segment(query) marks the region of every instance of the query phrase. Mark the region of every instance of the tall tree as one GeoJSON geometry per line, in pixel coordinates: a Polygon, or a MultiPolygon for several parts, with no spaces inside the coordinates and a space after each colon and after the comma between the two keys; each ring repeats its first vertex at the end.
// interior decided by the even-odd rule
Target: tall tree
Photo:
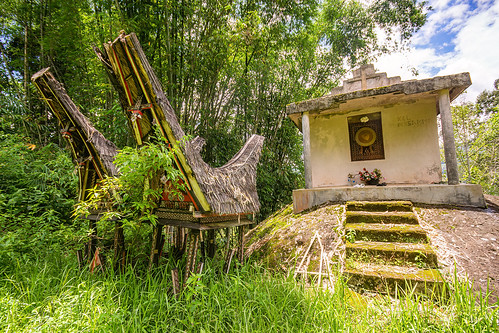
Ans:
{"type": "Polygon", "coordinates": [[[469,104],[453,107],[452,110],[456,142],[457,154],[459,165],[459,170],[463,181],[482,185],[484,192],[495,195],[499,194],[499,112],[497,112],[499,104],[497,83],[499,80],[496,80],[494,90],[490,92],[486,90],[479,95],[475,104],[469,104]]]}
{"type": "Polygon", "coordinates": [[[485,114],[489,115],[493,113],[498,113],[499,109],[499,79],[494,80],[494,89],[490,91],[488,90],[481,92],[477,98],[477,105],[480,111],[485,114]]]}

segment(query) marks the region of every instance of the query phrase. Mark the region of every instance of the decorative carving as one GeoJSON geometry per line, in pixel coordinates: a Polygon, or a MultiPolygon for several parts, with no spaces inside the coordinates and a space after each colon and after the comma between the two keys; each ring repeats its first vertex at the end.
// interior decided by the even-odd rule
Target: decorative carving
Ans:
{"type": "Polygon", "coordinates": [[[375,141],[377,137],[375,132],[372,128],[368,127],[361,127],[355,134],[355,142],[361,146],[364,147],[368,147],[372,145],[375,141]]]}
{"type": "Polygon", "coordinates": [[[357,116],[348,117],[349,136],[350,142],[351,160],[356,161],[380,159],[385,159],[384,152],[381,118],[381,112],[376,112],[378,113],[365,114],[357,116]]]}

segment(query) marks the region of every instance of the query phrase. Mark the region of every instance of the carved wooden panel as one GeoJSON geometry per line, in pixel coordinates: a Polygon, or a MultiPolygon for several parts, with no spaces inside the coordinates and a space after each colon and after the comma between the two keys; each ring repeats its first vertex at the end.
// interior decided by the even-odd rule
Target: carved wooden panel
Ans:
{"type": "Polygon", "coordinates": [[[363,115],[348,117],[349,139],[350,143],[351,161],[359,161],[366,160],[383,159],[385,158],[384,153],[383,138],[381,118],[381,112],[365,114],[363,115]]]}

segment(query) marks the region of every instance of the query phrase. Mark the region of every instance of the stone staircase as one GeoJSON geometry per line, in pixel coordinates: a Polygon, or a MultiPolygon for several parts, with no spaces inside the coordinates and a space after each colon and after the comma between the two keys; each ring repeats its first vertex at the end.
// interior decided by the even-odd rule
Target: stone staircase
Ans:
{"type": "Polygon", "coordinates": [[[348,279],[348,284],[355,289],[394,294],[401,291],[407,292],[413,290],[419,294],[433,294],[437,296],[441,294],[444,286],[444,281],[439,273],[436,254],[429,245],[426,233],[420,225],[414,212],[412,203],[408,201],[389,201],[385,202],[347,202],[345,228],[346,248],[345,273],[348,279]]]}

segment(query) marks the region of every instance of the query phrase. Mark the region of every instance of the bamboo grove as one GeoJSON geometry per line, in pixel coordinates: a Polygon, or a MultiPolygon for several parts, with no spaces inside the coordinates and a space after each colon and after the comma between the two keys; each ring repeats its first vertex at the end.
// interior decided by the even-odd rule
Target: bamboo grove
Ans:
{"type": "Polygon", "coordinates": [[[123,30],[136,32],[158,76],[183,128],[192,136],[200,135],[207,140],[202,157],[213,166],[223,165],[254,132],[267,137],[258,171],[258,192],[262,204],[261,217],[266,216],[290,200],[291,189],[302,186],[301,139],[299,133],[285,117],[285,105],[292,102],[326,94],[350,66],[364,62],[376,55],[404,45],[408,39],[426,20],[427,4],[413,0],[377,0],[368,5],[362,2],[333,0],[275,1],[232,0],[194,1],[75,0],[70,2],[58,0],[5,0],[0,10],[0,77],[2,112],[1,130],[5,133],[18,134],[38,149],[49,144],[65,147],[58,133],[56,120],[38,98],[28,79],[39,69],[50,66],[58,80],[64,84],[69,94],[100,131],[120,148],[134,143],[118,103],[118,99],[89,45],[101,45],[123,30]],[[377,31],[384,31],[399,36],[384,44],[377,41],[377,31]]]}

